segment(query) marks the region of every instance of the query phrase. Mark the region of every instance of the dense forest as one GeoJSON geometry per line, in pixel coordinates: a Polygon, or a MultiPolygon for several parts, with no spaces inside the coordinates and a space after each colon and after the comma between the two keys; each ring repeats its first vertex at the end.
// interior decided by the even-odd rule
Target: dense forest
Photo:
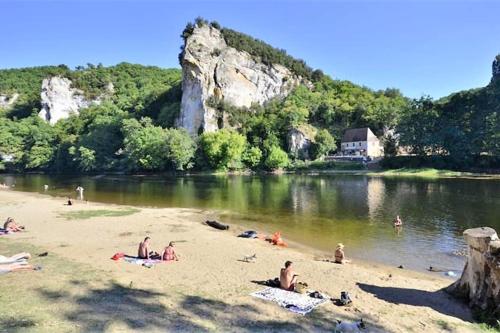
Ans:
{"type": "Polygon", "coordinates": [[[416,166],[432,166],[466,170],[473,167],[498,168],[500,151],[500,79],[494,78],[487,87],[457,93],[439,100],[433,100],[427,97],[413,100],[405,97],[395,88],[377,91],[345,81],[335,80],[317,70],[312,70],[304,61],[295,59],[282,50],[274,48],[263,42],[230,29],[220,27],[218,23],[199,19],[188,24],[180,37],[187,38],[197,24],[208,24],[221,31],[228,45],[247,52],[265,63],[280,63],[291,69],[294,73],[310,80],[312,86],[299,86],[285,98],[272,100],[263,105],[253,105],[249,108],[237,108],[219,100],[210,101],[217,110],[225,115],[232,128],[191,138],[183,129],[174,128],[180,109],[182,72],[178,69],[168,69],[124,63],[109,67],[90,64],[71,69],[64,65],[0,70],[0,95],[8,96],[16,93],[20,96],[13,106],[0,108],[0,170],[8,171],[83,172],[123,172],[195,170],[270,170],[298,166],[302,157],[289,153],[287,138],[292,127],[310,133],[313,140],[308,158],[320,159],[327,154],[335,152],[345,128],[368,127],[384,142],[386,155],[385,165],[391,167],[416,166]],[[89,99],[102,98],[102,102],[91,106],[51,126],[39,117],[41,80],[56,75],[65,77],[89,99]],[[394,157],[399,149],[411,153],[409,157],[394,157]]]}

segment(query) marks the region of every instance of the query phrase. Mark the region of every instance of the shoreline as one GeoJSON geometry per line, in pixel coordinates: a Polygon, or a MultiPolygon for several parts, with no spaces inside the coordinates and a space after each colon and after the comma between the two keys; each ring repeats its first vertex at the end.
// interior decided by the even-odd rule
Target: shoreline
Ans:
{"type": "MultiPolygon", "coordinates": [[[[356,262],[341,265],[314,260],[314,256],[293,245],[289,248],[277,248],[264,241],[236,238],[237,228],[228,232],[215,230],[202,223],[211,212],[194,209],[164,208],[143,208],[124,216],[96,215],[85,216],[85,212],[122,211],[130,206],[111,204],[77,202],[72,206],[64,206],[60,199],[36,193],[4,190],[0,192],[0,216],[12,216],[27,226],[27,232],[4,236],[0,240],[0,245],[9,243],[33,246],[78,265],[86,265],[105,277],[95,282],[100,290],[113,281],[121,286],[132,284],[144,292],[154,292],[160,295],[153,299],[174,313],[176,319],[183,318],[200,328],[191,331],[216,330],[247,331],[247,325],[257,331],[332,331],[335,318],[351,321],[362,316],[367,322],[371,332],[392,332],[407,331],[409,327],[425,327],[427,331],[440,331],[443,322],[461,332],[474,331],[469,308],[450,297],[441,290],[452,282],[448,279],[440,276],[371,263],[356,262]],[[347,308],[335,306],[330,302],[319,307],[305,317],[295,315],[271,302],[266,302],[248,295],[264,288],[251,281],[275,278],[285,260],[292,260],[302,279],[315,289],[337,298],[343,290],[349,291],[355,306],[347,308]],[[122,251],[132,255],[145,235],[151,235],[155,251],[172,239],[176,242],[180,261],[150,269],[121,262],[114,262],[109,259],[114,253],[122,251]],[[191,307],[218,306],[220,311],[199,317],[199,313],[190,312],[191,307]],[[257,263],[243,263],[241,258],[257,253],[257,263]],[[197,301],[186,308],[183,304],[186,300],[197,301]],[[245,327],[240,321],[248,317],[251,323],[245,320],[245,327]],[[423,324],[421,318],[430,318],[423,324]],[[76,218],[67,219],[72,213],[76,218]],[[249,308],[256,310],[247,314],[249,308]]],[[[40,276],[42,284],[46,273],[48,279],[52,271],[47,269],[40,276]]],[[[146,311],[140,315],[153,319],[157,315],[146,311]]],[[[16,272],[5,276],[7,280],[16,278],[16,272]]],[[[3,305],[8,307],[17,306],[15,302],[3,305]]],[[[185,323],[178,330],[191,326],[185,323]]],[[[78,306],[72,303],[67,306],[78,306]]]]}
{"type": "Polygon", "coordinates": [[[42,175],[51,176],[86,177],[118,176],[141,177],[161,177],[168,176],[173,177],[194,176],[267,176],[294,175],[308,175],[312,176],[319,175],[347,175],[394,178],[392,177],[411,178],[434,179],[500,179],[500,174],[496,173],[468,172],[447,170],[448,169],[422,168],[377,169],[376,170],[362,169],[319,169],[312,168],[308,169],[264,171],[261,170],[257,171],[247,170],[222,172],[214,171],[191,171],[173,172],[147,173],[143,172],[139,173],[111,172],[106,173],[72,174],[64,174],[40,172],[6,173],[0,173],[0,176],[42,175]]]}
{"type": "MultiPolygon", "coordinates": [[[[141,205],[128,205],[87,200],[86,202],[95,206],[108,206],[120,208],[121,207],[129,207],[141,209],[174,209],[191,211],[193,213],[200,213],[204,214],[206,220],[213,219],[220,221],[220,215],[225,213],[223,211],[211,210],[207,210],[190,207],[164,207],[141,205]]],[[[333,258],[334,249],[331,251],[322,250],[302,243],[298,241],[285,238],[286,243],[290,245],[288,249],[310,255],[316,261],[322,261],[333,258]]],[[[396,268],[396,266],[380,261],[365,259],[360,257],[348,255],[348,259],[352,260],[361,266],[366,267],[376,267],[388,270],[396,268]]],[[[404,270],[425,275],[431,277],[436,277],[445,279],[451,282],[459,278],[461,271],[459,271],[455,277],[445,276],[444,272],[432,272],[426,269],[417,269],[405,267],[404,270]]],[[[66,201],[66,196],[54,194],[35,192],[18,191],[14,189],[6,189],[14,192],[41,198],[47,197],[62,202],[66,201]]],[[[243,224],[221,221],[222,222],[231,226],[229,233],[235,237],[243,232],[252,228],[243,224]]],[[[264,233],[270,236],[275,231],[263,225],[260,230],[254,230],[260,233],[264,233]]],[[[74,198],[73,202],[80,203],[83,202],[74,198]]]]}

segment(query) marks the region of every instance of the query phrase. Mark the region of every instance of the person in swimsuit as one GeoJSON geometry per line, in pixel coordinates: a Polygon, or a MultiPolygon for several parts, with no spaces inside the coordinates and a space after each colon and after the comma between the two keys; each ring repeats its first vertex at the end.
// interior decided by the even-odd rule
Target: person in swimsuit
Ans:
{"type": "Polygon", "coordinates": [[[175,252],[174,247],[174,242],[170,242],[168,246],[168,247],[165,248],[161,255],[161,259],[164,261],[171,261],[175,260],[178,261],[178,258],[175,252]]]}
{"type": "Polygon", "coordinates": [[[285,264],[285,268],[281,268],[280,275],[280,288],[286,290],[290,291],[294,291],[298,276],[293,270],[291,261],[286,261],[285,264]]]}
{"type": "Polygon", "coordinates": [[[335,263],[337,263],[341,264],[351,262],[345,258],[344,247],[345,246],[341,243],[338,243],[335,252],[335,263]]]}
{"type": "Polygon", "coordinates": [[[403,224],[401,219],[399,215],[397,215],[395,220],[394,221],[394,226],[397,227],[401,227],[402,225],[403,224]]]}
{"type": "Polygon", "coordinates": [[[21,226],[16,223],[13,218],[10,217],[9,216],[4,224],[4,230],[11,232],[17,232],[22,231],[26,228],[23,226],[21,226]]]}
{"type": "Polygon", "coordinates": [[[138,258],[143,259],[150,259],[149,249],[150,241],[150,237],[147,237],[143,240],[145,241],[140,242],[138,250],[138,258]]]}

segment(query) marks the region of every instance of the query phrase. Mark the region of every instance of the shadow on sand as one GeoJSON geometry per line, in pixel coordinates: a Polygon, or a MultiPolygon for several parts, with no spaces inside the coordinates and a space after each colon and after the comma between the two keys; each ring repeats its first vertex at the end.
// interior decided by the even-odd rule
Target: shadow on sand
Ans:
{"type": "Polygon", "coordinates": [[[468,307],[463,303],[455,299],[451,296],[447,294],[444,290],[440,290],[433,292],[415,289],[390,287],[383,287],[361,283],[357,283],[358,287],[364,291],[372,294],[379,299],[388,302],[396,304],[403,304],[422,307],[429,307],[436,311],[446,315],[451,316],[467,321],[472,322],[472,314],[468,307]]]}
{"type": "MultiPolygon", "coordinates": [[[[216,330],[229,330],[235,332],[259,332],[263,331],[286,332],[301,332],[305,331],[326,332],[332,332],[338,319],[351,321],[343,316],[335,316],[326,308],[316,310],[304,317],[299,315],[273,318],[267,312],[266,307],[275,305],[271,303],[257,301],[256,303],[230,304],[224,301],[193,295],[178,295],[174,297],[158,292],[135,288],[129,288],[114,282],[105,287],[94,288],[85,283],[78,282],[79,287],[84,287],[83,292],[72,293],[56,290],[39,289],[38,293],[43,297],[53,302],[60,302],[69,303],[67,308],[61,315],[76,326],[82,331],[101,332],[108,331],[113,328],[118,328],[134,331],[205,332],[216,330]],[[168,303],[176,304],[171,307],[163,304],[168,303]]],[[[375,324],[375,319],[364,316],[369,325],[371,332],[389,332],[382,327],[375,324]]]]}
{"type": "Polygon", "coordinates": [[[167,328],[171,330],[204,331],[203,327],[198,326],[182,316],[174,313],[158,301],[158,297],[164,296],[160,293],[134,288],[128,288],[116,283],[111,283],[107,288],[90,288],[82,295],[72,295],[66,292],[60,291],[39,290],[38,292],[44,297],[50,300],[66,301],[76,306],[63,314],[66,319],[76,324],[82,332],[103,332],[108,331],[111,325],[119,325],[131,330],[163,330],[167,328]]]}

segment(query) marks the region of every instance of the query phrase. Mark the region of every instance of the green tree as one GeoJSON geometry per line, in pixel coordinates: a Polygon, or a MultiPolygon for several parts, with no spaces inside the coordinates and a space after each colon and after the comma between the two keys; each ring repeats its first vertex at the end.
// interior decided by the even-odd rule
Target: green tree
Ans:
{"type": "Polygon", "coordinates": [[[243,161],[248,167],[253,168],[258,167],[261,162],[262,156],[262,152],[259,148],[254,146],[254,147],[247,146],[247,147],[243,154],[243,161]]]}
{"type": "Polygon", "coordinates": [[[128,165],[131,170],[154,170],[161,171],[166,169],[168,164],[167,158],[168,154],[166,143],[166,131],[160,127],[154,126],[149,118],[143,118],[140,123],[134,119],[124,120],[124,149],[128,161],[128,165]]]}
{"type": "Polygon", "coordinates": [[[266,159],[264,163],[267,168],[271,170],[274,170],[286,167],[290,164],[289,159],[287,153],[277,146],[272,146],[269,150],[266,159]]]}
{"type": "Polygon", "coordinates": [[[189,135],[186,130],[182,129],[169,129],[165,131],[165,142],[167,154],[167,158],[170,163],[175,170],[182,170],[189,169],[194,165],[192,163],[196,149],[196,145],[193,139],[189,135]]]}
{"type": "Polygon", "coordinates": [[[238,169],[242,168],[241,158],[247,144],[246,138],[242,135],[232,130],[223,129],[216,132],[211,132],[203,133],[200,137],[200,147],[202,152],[210,167],[217,170],[238,169]]]}
{"type": "Polygon", "coordinates": [[[313,160],[322,157],[332,151],[336,149],[335,139],[333,137],[327,130],[323,129],[318,132],[315,137],[315,142],[311,143],[310,155],[313,160]]]}

